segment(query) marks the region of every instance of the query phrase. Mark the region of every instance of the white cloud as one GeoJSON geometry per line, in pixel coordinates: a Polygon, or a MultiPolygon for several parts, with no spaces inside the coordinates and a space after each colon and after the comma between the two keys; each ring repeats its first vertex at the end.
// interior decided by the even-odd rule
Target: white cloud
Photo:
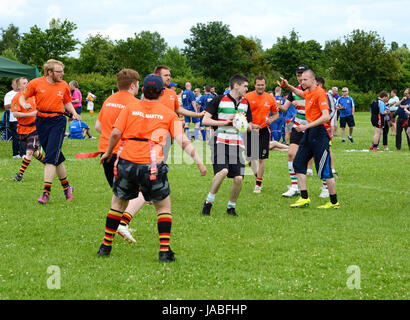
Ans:
{"type": "Polygon", "coordinates": [[[1,8],[0,12],[0,16],[8,17],[15,16],[22,16],[26,13],[24,9],[26,5],[27,0],[0,0],[0,8],[1,8]]]}
{"type": "Polygon", "coordinates": [[[61,19],[62,18],[61,13],[61,9],[59,6],[55,5],[51,5],[46,8],[47,15],[45,23],[46,23],[47,26],[48,24],[53,18],[57,19],[61,19]]]}

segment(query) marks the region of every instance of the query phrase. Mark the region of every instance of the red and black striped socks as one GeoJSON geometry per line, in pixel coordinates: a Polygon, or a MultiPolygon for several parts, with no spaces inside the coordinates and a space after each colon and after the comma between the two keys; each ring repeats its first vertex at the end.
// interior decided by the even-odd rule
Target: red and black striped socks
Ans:
{"type": "Polygon", "coordinates": [[[105,230],[105,234],[103,243],[106,247],[107,246],[111,247],[112,245],[113,240],[118,228],[121,218],[123,214],[122,212],[115,210],[111,208],[107,215],[106,222],[105,230]]]}
{"type": "Polygon", "coordinates": [[[31,158],[30,160],[26,157],[24,155],[22,162],[19,172],[22,176],[25,172],[25,171],[30,164],[31,162],[31,158]]]}
{"type": "Polygon", "coordinates": [[[157,223],[159,236],[160,244],[160,251],[162,252],[169,251],[170,249],[170,238],[172,222],[172,215],[169,213],[161,213],[157,215],[157,223]]]}
{"type": "Polygon", "coordinates": [[[121,218],[120,223],[121,225],[125,226],[129,226],[132,219],[132,215],[127,212],[124,212],[121,218]]]}
{"type": "Polygon", "coordinates": [[[59,179],[62,187],[63,187],[64,192],[65,191],[69,188],[69,184],[66,176],[65,178],[59,179]]]}

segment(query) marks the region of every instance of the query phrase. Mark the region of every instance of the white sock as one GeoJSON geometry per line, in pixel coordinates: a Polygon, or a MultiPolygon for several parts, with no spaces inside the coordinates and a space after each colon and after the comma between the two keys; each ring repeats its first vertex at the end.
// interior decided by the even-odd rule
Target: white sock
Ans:
{"type": "Polygon", "coordinates": [[[215,196],[217,195],[210,193],[209,193],[206,200],[208,203],[213,203],[215,200],[215,196]]]}
{"type": "Polygon", "coordinates": [[[236,204],[237,203],[229,201],[227,206],[228,210],[230,208],[235,208],[236,204]]]}

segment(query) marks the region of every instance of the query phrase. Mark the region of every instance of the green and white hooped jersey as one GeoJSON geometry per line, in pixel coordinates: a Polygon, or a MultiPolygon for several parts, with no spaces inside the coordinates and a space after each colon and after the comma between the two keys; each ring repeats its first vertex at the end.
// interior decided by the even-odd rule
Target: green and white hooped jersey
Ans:
{"type": "MultiPolygon", "coordinates": [[[[295,108],[297,112],[295,116],[294,121],[293,128],[295,128],[299,126],[300,125],[304,125],[308,124],[308,121],[306,120],[305,111],[305,107],[303,106],[301,107],[295,107],[295,108]]],[[[293,98],[294,100],[299,101],[305,101],[305,99],[298,96],[292,92],[293,98]]],[[[302,89],[301,85],[296,88],[301,89],[302,89]]]]}
{"type": "MultiPolygon", "coordinates": [[[[221,100],[218,107],[218,121],[224,121],[228,119],[231,119],[234,114],[242,112],[247,114],[249,106],[247,100],[243,98],[239,104],[235,107],[235,102],[225,95],[221,100]]],[[[242,137],[237,129],[231,125],[227,126],[219,126],[216,132],[216,143],[223,143],[229,145],[238,146],[245,149],[244,143],[242,137]]]]}

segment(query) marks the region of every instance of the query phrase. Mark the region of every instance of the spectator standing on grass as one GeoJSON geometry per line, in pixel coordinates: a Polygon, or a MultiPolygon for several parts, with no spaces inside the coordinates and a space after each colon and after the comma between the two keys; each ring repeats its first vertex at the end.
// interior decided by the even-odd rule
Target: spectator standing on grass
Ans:
{"type": "Polygon", "coordinates": [[[379,147],[378,147],[381,135],[383,134],[384,118],[385,113],[386,115],[386,105],[388,101],[389,97],[388,93],[386,91],[382,91],[377,99],[373,100],[371,104],[371,122],[375,130],[373,141],[372,146],[371,144],[370,150],[376,151],[380,151],[379,147]]]}
{"type": "Polygon", "coordinates": [[[346,123],[349,127],[349,133],[348,138],[352,144],[354,141],[352,136],[353,134],[353,130],[355,126],[354,116],[355,110],[355,104],[353,98],[349,96],[349,91],[347,87],[342,88],[342,97],[339,97],[336,103],[336,108],[340,113],[340,115],[341,141],[343,144],[345,141],[345,135],[346,123]]]}
{"type": "Polygon", "coordinates": [[[73,201],[73,188],[69,183],[67,177],[66,169],[64,165],[65,158],[62,152],[62,146],[64,139],[67,121],[64,115],[66,110],[72,114],[73,120],[81,120],[81,116],[77,114],[71,102],[71,94],[69,85],[63,80],[64,72],[64,64],[58,60],[50,59],[44,65],[44,76],[30,81],[27,86],[25,93],[19,99],[20,104],[24,109],[29,110],[33,107],[25,102],[29,97],[34,97],[37,105],[37,114],[35,122],[40,143],[45,152],[45,157],[43,161],[45,163],[44,174],[44,187],[42,195],[38,200],[39,203],[44,204],[48,203],[50,196],[53,179],[55,174],[57,174],[64,192],[67,201],[73,201]]]}
{"type": "Polygon", "coordinates": [[[166,136],[171,135],[188,155],[195,161],[202,176],[206,174],[206,167],[187,138],[184,134],[181,122],[178,118],[177,114],[160,103],[160,98],[164,90],[164,85],[161,77],[157,75],[148,75],[145,79],[143,84],[144,100],[128,104],[120,113],[109,138],[108,147],[106,151],[100,159],[101,163],[110,158],[116,145],[122,140],[122,148],[117,156],[118,160],[114,168],[116,173],[113,184],[113,195],[109,212],[106,219],[104,239],[97,254],[100,257],[109,255],[112,248],[112,243],[122,215],[128,204],[129,200],[136,198],[140,191],[146,200],[153,201],[157,214],[157,226],[160,245],[159,262],[171,262],[175,260],[174,253],[171,249],[170,243],[172,220],[170,190],[167,175],[169,168],[164,162],[163,147],[167,141],[166,136]]]}
{"type": "Polygon", "coordinates": [[[11,81],[12,90],[6,93],[4,100],[4,105],[6,117],[6,126],[8,125],[12,138],[12,154],[13,158],[21,158],[25,155],[25,150],[24,145],[20,141],[18,136],[17,125],[17,119],[10,110],[12,101],[19,91],[17,87],[17,80],[20,78],[16,78],[11,81]]]}
{"type": "Polygon", "coordinates": [[[389,107],[390,111],[390,119],[392,123],[391,131],[391,135],[393,135],[393,137],[396,133],[396,120],[395,111],[397,111],[398,107],[399,99],[397,95],[397,90],[395,89],[394,88],[391,92],[391,97],[388,102],[389,107]]]}
{"type": "Polygon", "coordinates": [[[77,81],[73,80],[69,83],[72,99],[72,104],[78,114],[81,114],[82,110],[82,95],[80,89],[79,91],[79,86],[77,81]]]}
{"type": "MultiPolygon", "coordinates": [[[[407,112],[406,114],[406,110],[409,110],[410,102],[410,88],[406,88],[404,92],[404,96],[402,100],[400,102],[398,106],[398,108],[396,112],[397,116],[396,125],[396,149],[399,150],[401,149],[402,139],[402,133],[404,129],[405,134],[409,126],[409,116],[407,112]]],[[[410,140],[407,134],[406,135],[407,141],[410,150],[410,140]]]]}

